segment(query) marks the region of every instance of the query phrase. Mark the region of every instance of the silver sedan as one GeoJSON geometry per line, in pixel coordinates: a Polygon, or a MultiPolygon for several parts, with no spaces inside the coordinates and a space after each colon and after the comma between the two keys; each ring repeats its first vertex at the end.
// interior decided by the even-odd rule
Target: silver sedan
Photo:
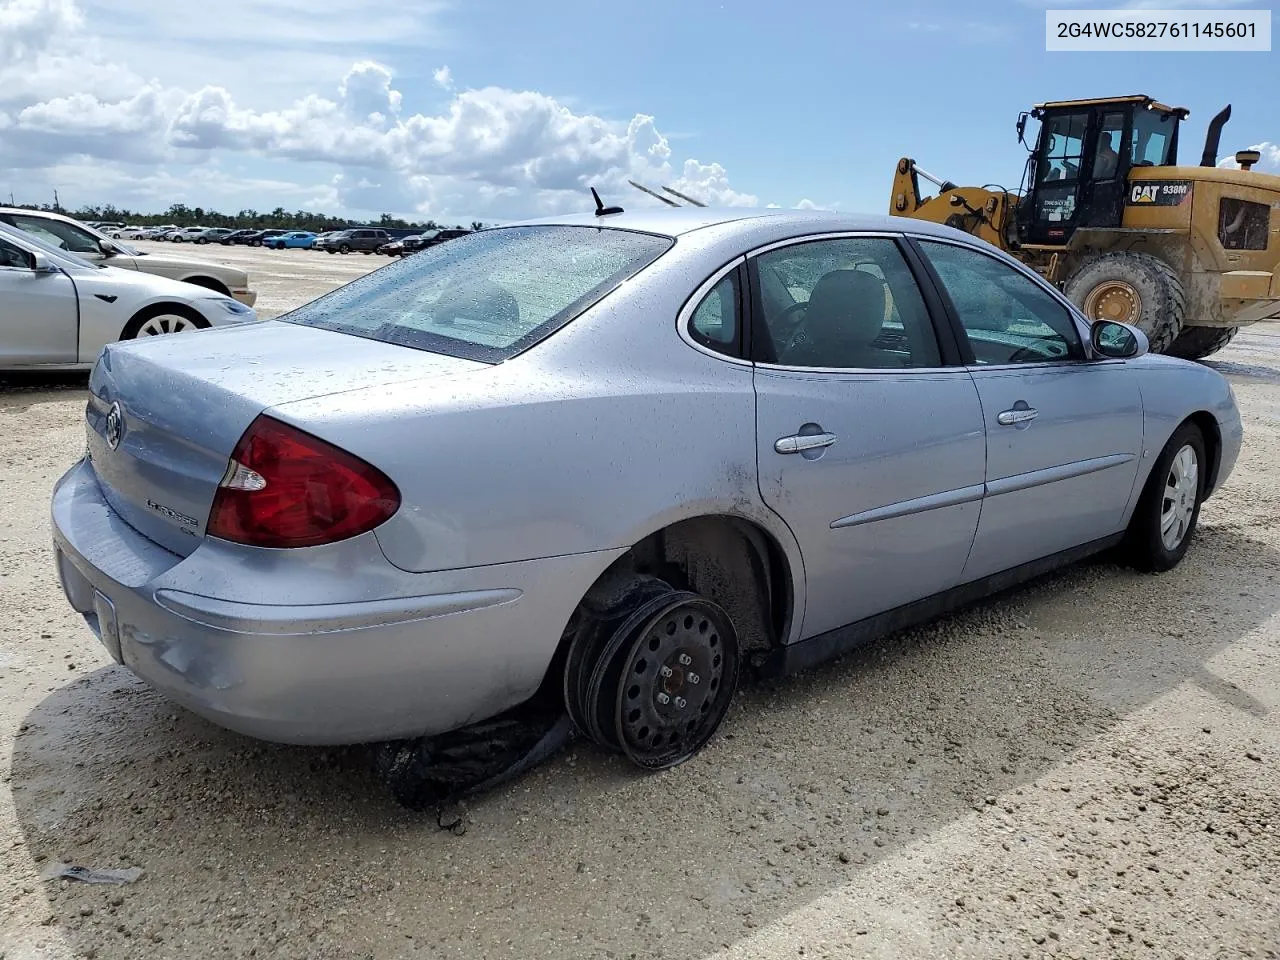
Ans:
{"type": "Polygon", "coordinates": [[[106,343],[257,321],[255,310],[221,293],[173,279],[93,263],[26,232],[0,223],[0,370],[65,370],[90,369],[106,343]]]}
{"type": "Polygon", "coordinates": [[[66,595],[117,660],[171,699],[224,726],[264,739],[324,744],[387,740],[463,729],[542,695],[558,700],[583,735],[649,769],[673,765],[699,751],[724,718],[741,672],[787,673],[1084,556],[1111,548],[1149,572],[1173,568],[1191,543],[1200,506],[1229,476],[1241,445],[1241,423],[1229,385],[1215,370],[1147,352],[1142,332],[1111,322],[1091,326],[1056,289],[1009,257],[963,233],[921,222],[814,212],[678,210],[574,216],[487,229],[391,264],[277,319],[248,329],[109,346],[90,377],[87,456],[60,480],[52,497],[56,560],[66,595]]]}

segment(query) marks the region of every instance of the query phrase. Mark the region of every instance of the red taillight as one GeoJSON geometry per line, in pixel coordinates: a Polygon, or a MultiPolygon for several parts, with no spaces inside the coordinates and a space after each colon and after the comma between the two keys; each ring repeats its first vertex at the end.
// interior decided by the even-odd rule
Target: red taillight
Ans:
{"type": "Polygon", "coordinates": [[[333,445],[262,414],[250,426],[233,451],[231,464],[215,496],[207,529],[210,536],[256,546],[281,548],[312,546],[334,542],[369,531],[391,517],[400,506],[400,493],[392,481],[375,467],[333,445]]]}

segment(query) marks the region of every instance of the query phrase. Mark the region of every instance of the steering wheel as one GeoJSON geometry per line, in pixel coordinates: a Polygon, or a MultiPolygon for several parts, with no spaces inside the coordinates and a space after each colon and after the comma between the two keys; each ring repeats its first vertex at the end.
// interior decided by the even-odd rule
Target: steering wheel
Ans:
{"type": "Polygon", "coordinates": [[[1014,351],[1008,358],[1006,362],[1013,363],[1024,362],[1029,359],[1044,361],[1049,361],[1056,358],[1047,356],[1037,348],[1030,345],[1026,345],[1014,351]]]}
{"type": "Polygon", "coordinates": [[[804,325],[794,316],[809,305],[806,300],[793,303],[783,309],[771,326],[781,334],[784,342],[780,350],[775,351],[782,356],[788,355],[792,349],[806,339],[804,325]]]}

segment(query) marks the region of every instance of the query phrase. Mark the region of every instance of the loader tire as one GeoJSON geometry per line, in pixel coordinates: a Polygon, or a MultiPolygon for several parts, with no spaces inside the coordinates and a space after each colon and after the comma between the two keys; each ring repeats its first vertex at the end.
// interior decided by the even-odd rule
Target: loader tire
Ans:
{"type": "Polygon", "coordinates": [[[1104,319],[1128,323],[1141,329],[1147,336],[1151,353],[1165,353],[1182,332],[1185,315],[1185,292],[1176,272],[1166,263],[1148,254],[1123,251],[1114,251],[1086,260],[1066,282],[1064,292],[1084,313],[1091,322],[1104,319]]]}
{"type": "Polygon", "coordinates": [[[1172,356],[1189,360],[1199,360],[1209,356],[1226,346],[1239,331],[1239,327],[1218,328],[1214,327],[1189,327],[1184,329],[1166,352],[1172,356]]]}

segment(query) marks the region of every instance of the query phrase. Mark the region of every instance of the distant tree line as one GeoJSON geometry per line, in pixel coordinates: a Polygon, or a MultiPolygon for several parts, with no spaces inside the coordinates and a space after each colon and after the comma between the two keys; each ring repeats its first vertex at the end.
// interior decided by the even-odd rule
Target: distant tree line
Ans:
{"type": "MultiPolygon", "coordinates": [[[[60,213],[82,221],[120,222],[125,224],[145,226],[171,224],[181,227],[191,226],[224,227],[239,229],[280,229],[321,232],[368,226],[392,229],[432,230],[450,227],[432,220],[413,222],[384,213],[375,221],[356,220],[303,210],[290,213],[281,206],[267,213],[245,208],[234,215],[175,203],[162,213],[141,213],[109,204],[102,206],[83,206],[73,211],[56,204],[14,204],[20,208],[60,213]]],[[[484,226],[480,221],[473,221],[469,229],[478,230],[484,226]]],[[[454,224],[458,228],[464,228],[463,224],[454,224]]]]}

